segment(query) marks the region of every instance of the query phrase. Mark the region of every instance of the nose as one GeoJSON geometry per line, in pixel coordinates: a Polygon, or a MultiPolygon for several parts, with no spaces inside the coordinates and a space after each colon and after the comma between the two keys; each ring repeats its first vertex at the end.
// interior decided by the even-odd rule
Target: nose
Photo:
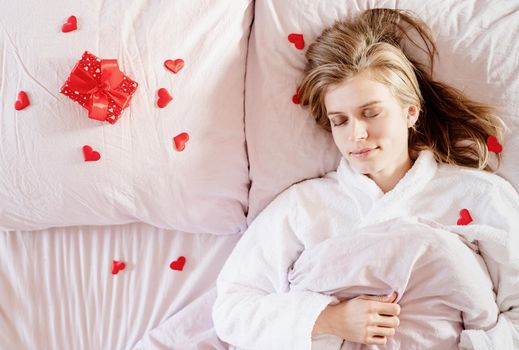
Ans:
{"type": "Polygon", "coordinates": [[[349,124],[350,129],[349,136],[349,137],[351,141],[355,141],[365,139],[368,137],[367,126],[365,122],[356,118],[352,118],[349,124]]]}

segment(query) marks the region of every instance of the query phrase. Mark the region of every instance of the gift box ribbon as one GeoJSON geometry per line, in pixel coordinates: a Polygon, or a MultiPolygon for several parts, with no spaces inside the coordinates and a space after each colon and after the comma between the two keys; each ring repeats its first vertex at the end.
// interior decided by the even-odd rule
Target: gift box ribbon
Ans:
{"type": "Polygon", "coordinates": [[[100,80],[95,79],[88,71],[81,68],[77,65],[72,72],[69,79],[69,88],[90,96],[88,108],[90,118],[102,121],[106,120],[108,111],[108,105],[110,99],[114,101],[116,105],[123,109],[127,106],[131,99],[131,94],[115,90],[122,83],[124,75],[119,69],[118,64],[116,59],[103,59],[100,63],[100,80]]]}

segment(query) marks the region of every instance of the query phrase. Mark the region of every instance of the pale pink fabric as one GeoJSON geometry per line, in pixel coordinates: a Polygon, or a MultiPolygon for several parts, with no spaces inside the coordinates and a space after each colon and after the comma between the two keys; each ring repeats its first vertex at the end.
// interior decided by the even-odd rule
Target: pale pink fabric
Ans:
{"type": "MultiPolygon", "coordinates": [[[[499,312],[495,299],[492,283],[484,262],[477,252],[477,246],[453,232],[432,223],[427,224],[417,219],[396,219],[359,229],[355,234],[348,234],[329,239],[304,252],[296,262],[289,274],[292,290],[308,290],[335,296],[340,300],[347,300],[363,294],[378,295],[389,295],[395,290],[398,294],[397,303],[401,306],[400,325],[395,336],[390,338],[384,349],[457,349],[461,331],[465,329],[489,329],[496,325],[499,312]]],[[[343,349],[378,349],[378,346],[369,346],[344,342],[343,349]]],[[[325,342],[320,337],[317,342],[325,342]]]]}

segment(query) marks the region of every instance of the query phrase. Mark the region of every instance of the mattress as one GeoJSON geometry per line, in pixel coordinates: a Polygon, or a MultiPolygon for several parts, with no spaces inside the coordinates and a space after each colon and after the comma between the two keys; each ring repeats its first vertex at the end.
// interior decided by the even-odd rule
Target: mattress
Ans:
{"type": "Polygon", "coordinates": [[[221,266],[240,235],[220,236],[205,234],[187,234],[183,232],[160,229],[141,223],[123,225],[56,228],[33,232],[25,231],[0,232],[0,349],[163,349],[211,349],[224,348],[213,332],[210,310],[214,296],[214,283],[221,266]],[[169,265],[178,261],[181,256],[186,259],[182,270],[173,270],[169,265]],[[124,262],[126,267],[113,275],[112,270],[114,260],[124,262]]]}

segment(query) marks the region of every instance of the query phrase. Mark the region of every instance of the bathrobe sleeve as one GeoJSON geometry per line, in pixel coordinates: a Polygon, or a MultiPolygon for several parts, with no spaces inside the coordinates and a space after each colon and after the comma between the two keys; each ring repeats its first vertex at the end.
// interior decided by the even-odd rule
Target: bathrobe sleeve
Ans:
{"type": "Polygon", "coordinates": [[[519,349],[519,195],[507,181],[498,181],[486,200],[481,201],[477,211],[478,217],[474,217],[474,224],[482,220],[483,227],[477,235],[481,254],[486,264],[493,282],[496,295],[496,301],[500,311],[497,325],[488,330],[466,330],[461,333],[460,348],[477,350],[490,349],[508,350],[519,349]]]}
{"type": "Polygon", "coordinates": [[[239,348],[252,349],[296,349],[300,350],[311,349],[311,333],[317,317],[328,304],[338,302],[337,298],[312,292],[289,291],[288,274],[289,270],[304,248],[296,233],[297,207],[294,191],[291,187],[279,196],[258,215],[235,247],[225,264],[217,280],[217,296],[213,309],[213,319],[217,335],[224,341],[239,348]]]}

